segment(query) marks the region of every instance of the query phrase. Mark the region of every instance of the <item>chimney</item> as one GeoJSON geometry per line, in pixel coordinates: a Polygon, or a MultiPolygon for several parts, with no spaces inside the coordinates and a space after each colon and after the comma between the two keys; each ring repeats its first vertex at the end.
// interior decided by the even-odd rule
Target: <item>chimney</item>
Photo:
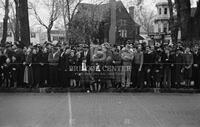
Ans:
{"type": "Polygon", "coordinates": [[[111,22],[109,34],[109,40],[110,44],[113,44],[113,46],[116,42],[116,0],[111,0],[109,1],[110,3],[111,17],[111,22]]]}
{"type": "Polygon", "coordinates": [[[130,6],[132,7],[129,7],[129,13],[132,19],[134,20],[134,6],[130,6]]]}

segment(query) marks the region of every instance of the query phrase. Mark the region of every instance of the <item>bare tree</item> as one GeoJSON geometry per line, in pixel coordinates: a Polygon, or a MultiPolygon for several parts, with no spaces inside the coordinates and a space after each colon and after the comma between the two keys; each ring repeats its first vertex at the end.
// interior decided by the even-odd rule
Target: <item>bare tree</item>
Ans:
{"type": "Polygon", "coordinates": [[[60,15],[60,9],[58,0],[46,0],[48,1],[43,1],[44,6],[47,8],[49,15],[48,20],[48,24],[46,24],[44,20],[43,21],[38,12],[37,5],[32,3],[30,3],[30,6],[34,12],[35,17],[36,19],[39,23],[41,25],[47,30],[47,33],[48,41],[51,42],[51,31],[54,25],[54,23],[58,18],[60,15]]]}
{"type": "Polygon", "coordinates": [[[15,28],[14,33],[14,39],[15,41],[19,41],[20,35],[20,23],[19,18],[20,14],[19,1],[20,0],[14,0],[15,6],[15,10],[13,7],[12,11],[13,9],[13,15],[15,12],[15,16],[12,17],[14,18],[10,20],[15,23],[14,30],[15,28]]]}
{"type": "Polygon", "coordinates": [[[82,1],[83,0],[60,0],[60,5],[62,13],[62,17],[64,25],[65,33],[65,37],[66,41],[69,41],[70,39],[68,35],[69,35],[71,30],[72,22],[74,18],[74,16],[76,12],[78,7],[82,1]]]}
{"type": "Polygon", "coordinates": [[[3,36],[1,42],[1,44],[5,44],[7,36],[8,26],[9,12],[9,0],[5,0],[5,2],[4,9],[5,13],[3,21],[3,36]]]}
{"type": "Polygon", "coordinates": [[[145,8],[141,6],[139,9],[139,12],[138,10],[136,14],[135,12],[135,18],[136,22],[138,22],[141,26],[144,31],[148,34],[151,34],[149,33],[153,32],[153,25],[154,19],[156,15],[154,11],[152,10],[148,10],[145,8]]]}

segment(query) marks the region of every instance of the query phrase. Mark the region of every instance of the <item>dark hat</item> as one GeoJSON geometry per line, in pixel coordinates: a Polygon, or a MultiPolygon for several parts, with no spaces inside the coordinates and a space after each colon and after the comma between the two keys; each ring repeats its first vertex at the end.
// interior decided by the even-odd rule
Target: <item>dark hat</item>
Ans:
{"type": "Polygon", "coordinates": [[[85,45],[84,43],[83,48],[88,48],[89,47],[86,43],[85,45]]]}
{"type": "Polygon", "coordinates": [[[7,48],[12,47],[12,44],[8,43],[4,46],[7,48]]]}
{"type": "Polygon", "coordinates": [[[183,50],[182,48],[176,48],[176,52],[180,51],[184,51],[183,50]]]}

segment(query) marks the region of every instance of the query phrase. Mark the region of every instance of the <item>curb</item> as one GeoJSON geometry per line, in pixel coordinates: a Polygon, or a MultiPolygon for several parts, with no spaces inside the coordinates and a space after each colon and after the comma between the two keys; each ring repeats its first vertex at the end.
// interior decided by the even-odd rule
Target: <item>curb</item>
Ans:
{"type": "MultiPolygon", "coordinates": [[[[195,93],[200,93],[200,89],[196,90],[197,89],[147,89],[149,88],[143,89],[137,89],[133,88],[125,89],[119,89],[109,88],[111,89],[103,90],[102,91],[102,92],[113,93],[195,93]]],[[[1,88],[0,91],[0,93],[66,93],[70,92],[75,93],[81,92],[85,92],[87,91],[80,88],[73,89],[67,88],[40,88],[36,89],[24,88],[15,88],[17,89],[11,88],[12,89],[5,88],[1,88]]]]}

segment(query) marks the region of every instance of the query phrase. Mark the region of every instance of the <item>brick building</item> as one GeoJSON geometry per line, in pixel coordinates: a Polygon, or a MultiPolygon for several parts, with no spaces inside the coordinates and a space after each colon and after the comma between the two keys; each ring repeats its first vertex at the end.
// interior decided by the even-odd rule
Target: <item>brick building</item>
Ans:
{"type": "Polygon", "coordinates": [[[113,1],[105,4],[97,5],[85,3],[81,3],[78,8],[77,14],[75,16],[76,18],[74,19],[80,19],[80,17],[87,17],[92,18],[93,21],[96,22],[95,21],[99,22],[98,27],[99,25],[99,38],[101,42],[109,41],[111,36],[115,38],[115,44],[123,44],[128,40],[133,41],[131,42],[142,40],[143,38],[139,35],[140,33],[140,27],[134,20],[134,7],[130,7],[128,12],[123,3],[120,1],[110,0],[113,1]],[[112,5],[113,3],[114,5],[114,6],[112,5]],[[112,33],[111,31],[112,28],[112,33]]]}

